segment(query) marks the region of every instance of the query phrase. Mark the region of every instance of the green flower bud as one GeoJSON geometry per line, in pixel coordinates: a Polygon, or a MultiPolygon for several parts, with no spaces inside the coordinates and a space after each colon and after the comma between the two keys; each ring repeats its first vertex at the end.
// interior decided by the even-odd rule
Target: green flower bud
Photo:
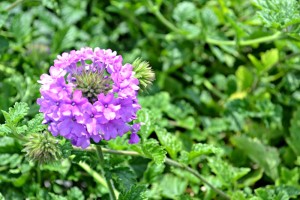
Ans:
{"type": "Polygon", "coordinates": [[[139,80],[140,86],[142,90],[147,88],[150,84],[151,85],[155,78],[155,75],[148,62],[141,60],[143,59],[138,58],[132,63],[133,69],[133,70],[135,73],[135,78],[137,78],[139,80]]]}
{"type": "Polygon", "coordinates": [[[49,163],[54,162],[62,158],[62,154],[60,145],[57,140],[53,137],[47,132],[43,132],[45,133],[37,133],[31,134],[28,138],[28,142],[24,144],[25,148],[21,151],[25,152],[29,160],[37,162],[40,164],[49,163]]]}

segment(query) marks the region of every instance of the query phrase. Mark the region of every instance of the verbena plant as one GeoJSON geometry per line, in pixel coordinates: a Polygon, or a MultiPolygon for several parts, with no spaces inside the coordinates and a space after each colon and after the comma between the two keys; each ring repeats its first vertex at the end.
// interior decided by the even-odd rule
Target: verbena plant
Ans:
{"type": "MultiPolygon", "coordinates": [[[[295,0],[244,1],[238,0],[164,1],[156,0],[128,1],[55,1],[40,1],[18,0],[16,2],[0,1],[0,107],[2,111],[0,131],[0,191],[4,199],[107,199],[111,198],[128,199],[233,199],[237,200],[298,199],[300,195],[299,181],[300,149],[299,125],[300,121],[299,34],[299,2],[295,0]],[[62,107],[58,115],[52,104],[42,99],[58,98],[72,105],[74,87],[70,85],[64,97],[57,96],[64,87],[62,82],[52,82],[39,76],[48,72],[52,64],[53,77],[58,68],[65,69],[68,65],[53,63],[57,55],[87,46],[116,50],[126,63],[132,63],[135,74],[126,66],[120,78],[101,81],[115,70],[109,69],[102,71],[97,69],[97,75],[67,71],[72,76],[62,78],[71,84],[73,76],[80,84],[76,84],[80,107],[62,107]],[[135,93],[122,93],[107,99],[108,94],[125,76],[135,93]],[[139,79],[139,86],[144,87],[152,81],[154,75],[148,73],[149,65],[141,60],[148,60],[155,72],[156,80],[136,96],[137,84],[133,79],[139,79]],[[72,121],[74,112],[95,115],[100,125],[85,117],[76,120],[83,128],[72,121]],[[113,101],[113,98],[130,100],[130,109],[121,111],[118,106],[124,100],[113,101]],[[122,120],[115,124],[111,123],[116,117],[122,120]],[[40,95],[38,80],[43,84],[40,95]],[[48,83],[54,83],[55,87],[47,87],[48,83]],[[102,134],[94,131],[94,125],[102,134]],[[88,106],[87,102],[98,106],[88,106]],[[143,59],[134,61],[138,56],[143,59]],[[99,92],[104,94],[98,98],[99,92]],[[44,114],[38,114],[40,109],[44,114]]],[[[76,67],[91,66],[92,59],[84,63],[75,61],[76,67]]]]}

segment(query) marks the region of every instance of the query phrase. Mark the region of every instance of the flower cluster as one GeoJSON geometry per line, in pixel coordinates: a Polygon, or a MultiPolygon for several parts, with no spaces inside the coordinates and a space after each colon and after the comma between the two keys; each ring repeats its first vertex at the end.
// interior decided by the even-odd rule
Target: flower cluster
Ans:
{"type": "Polygon", "coordinates": [[[132,123],[136,118],[136,113],[140,108],[137,99],[137,93],[139,89],[139,80],[135,78],[132,65],[128,64],[123,65],[121,56],[110,50],[105,50],[98,48],[93,49],[89,48],[83,48],[77,51],[74,50],[69,53],[64,53],[56,59],[50,69],[50,75],[44,73],[38,82],[42,85],[40,91],[42,96],[36,101],[40,106],[40,112],[44,113],[44,122],[48,124],[49,131],[55,136],[60,135],[71,141],[73,145],[79,146],[86,149],[90,144],[90,139],[97,143],[101,140],[109,140],[121,136],[127,132],[131,132],[129,143],[136,143],[140,140],[137,134],[141,125],[132,123]]]}

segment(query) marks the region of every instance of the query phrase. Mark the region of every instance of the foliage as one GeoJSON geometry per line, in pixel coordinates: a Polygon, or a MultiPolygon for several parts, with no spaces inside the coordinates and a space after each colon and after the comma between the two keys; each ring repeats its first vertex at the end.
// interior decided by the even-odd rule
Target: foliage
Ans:
{"type": "MultiPolygon", "coordinates": [[[[300,67],[300,31],[299,0],[254,0],[250,1],[232,0],[211,0],[171,1],[153,0],[99,1],[43,0],[39,1],[19,0],[5,0],[0,2],[0,109],[4,113],[0,117],[0,199],[108,199],[109,195],[102,171],[113,180],[119,199],[226,199],[215,190],[221,190],[234,200],[300,199],[299,175],[300,157],[300,67]],[[42,124],[43,118],[38,112],[36,100],[39,96],[38,80],[42,73],[46,73],[58,54],[85,46],[107,48],[118,51],[125,61],[131,63],[138,58],[149,62],[156,75],[152,87],[138,97],[142,106],[136,121],[143,124],[139,133],[141,140],[139,144],[129,145],[126,138],[118,138],[101,145],[115,152],[104,149],[106,165],[100,166],[93,148],[84,151],[72,147],[70,143],[61,138],[53,138],[53,143],[61,158],[56,162],[40,164],[26,156],[24,149],[32,136],[37,136],[38,144],[46,140],[41,134],[46,131],[47,126],[42,124]]],[[[154,78],[150,73],[149,80],[154,78]]]]}

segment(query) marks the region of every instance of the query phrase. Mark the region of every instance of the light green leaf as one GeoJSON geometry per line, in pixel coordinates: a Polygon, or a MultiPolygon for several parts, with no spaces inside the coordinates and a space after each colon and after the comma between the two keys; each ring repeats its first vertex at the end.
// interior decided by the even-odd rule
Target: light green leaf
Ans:
{"type": "Polygon", "coordinates": [[[249,138],[245,136],[235,136],[231,138],[233,144],[239,148],[240,149],[244,151],[244,153],[248,155],[250,159],[251,159],[258,164],[265,170],[266,174],[274,180],[278,179],[278,167],[280,163],[280,160],[279,153],[276,148],[271,147],[263,144],[258,140],[249,138]]]}
{"type": "Polygon", "coordinates": [[[40,114],[37,114],[34,118],[29,121],[28,122],[27,126],[28,126],[26,134],[37,133],[42,131],[45,130],[46,126],[45,124],[42,124],[42,122],[44,119],[44,117],[42,113],[38,113],[40,114]]]}
{"type": "Polygon", "coordinates": [[[142,200],[146,199],[143,194],[146,190],[146,187],[140,185],[136,185],[134,186],[133,186],[126,192],[120,194],[118,199],[121,200],[127,200],[131,199],[138,200],[142,200]]]}
{"type": "Polygon", "coordinates": [[[193,2],[185,1],[178,3],[173,12],[173,17],[177,22],[181,22],[189,20],[194,18],[197,12],[197,9],[193,2]]]}
{"type": "Polygon", "coordinates": [[[251,170],[248,168],[237,168],[232,166],[228,163],[224,161],[219,158],[209,158],[208,161],[209,161],[209,165],[212,170],[222,182],[223,184],[229,188],[236,183],[236,181],[247,174],[251,170]]]}
{"type": "Polygon", "coordinates": [[[6,121],[7,124],[11,126],[16,126],[19,121],[26,116],[29,109],[27,103],[21,102],[16,102],[13,108],[9,108],[9,112],[3,111],[2,109],[2,112],[6,121]]]}
{"type": "Polygon", "coordinates": [[[251,88],[252,84],[253,84],[253,80],[254,80],[252,72],[250,70],[243,66],[241,66],[237,69],[236,74],[237,81],[238,91],[246,91],[251,88]]]}
{"type": "Polygon", "coordinates": [[[72,187],[71,189],[67,191],[67,199],[70,200],[84,200],[85,198],[81,190],[77,187],[72,187]]]}
{"type": "Polygon", "coordinates": [[[290,137],[286,139],[289,146],[290,146],[297,156],[300,156],[300,136],[299,132],[300,128],[300,108],[298,108],[293,114],[293,118],[291,120],[291,125],[289,130],[290,132],[290,137]]]}
{"type": "Polygon", "coordinates": [[[203,155],[213,154],[217,154],[217,155],[222,153],[222,149],[219,148],[209,144],[199,143],[192,145],[192,150],[190,151],[188,155],[188,159],[189,161],[193,160],[193,159],[203,155]]]}
{"type": "Polygon", "coordinates": [[[159,145],[158,141],[154,139],[149,139],[143,144],[142,145],[142,150],[145,156],[149,158],[153,159],[156,164],[160,164],[164,163],[166,155],[166,153],[163,147],[159,145]]]}
{"type": "Polygon", "coordinates": [[[160,183],[160,187],[162,190],[162,195],[165,197],[173,199],[178,196],[184,193],[188,183],[187,180],[183,179],[180,178],[171,174],[166,174],[160,183]]]}
{"type": "Polygon", "coordinates": [[[174,134],[168,133],[166,129],[162,128],[157,126],[155,129],[156,135],[157,135],[160,142],[165,148],[168,153],[170,154],[171,158],[175,158],[177,157],[177,153],[182,149],[182,143],[174,134]]]}

